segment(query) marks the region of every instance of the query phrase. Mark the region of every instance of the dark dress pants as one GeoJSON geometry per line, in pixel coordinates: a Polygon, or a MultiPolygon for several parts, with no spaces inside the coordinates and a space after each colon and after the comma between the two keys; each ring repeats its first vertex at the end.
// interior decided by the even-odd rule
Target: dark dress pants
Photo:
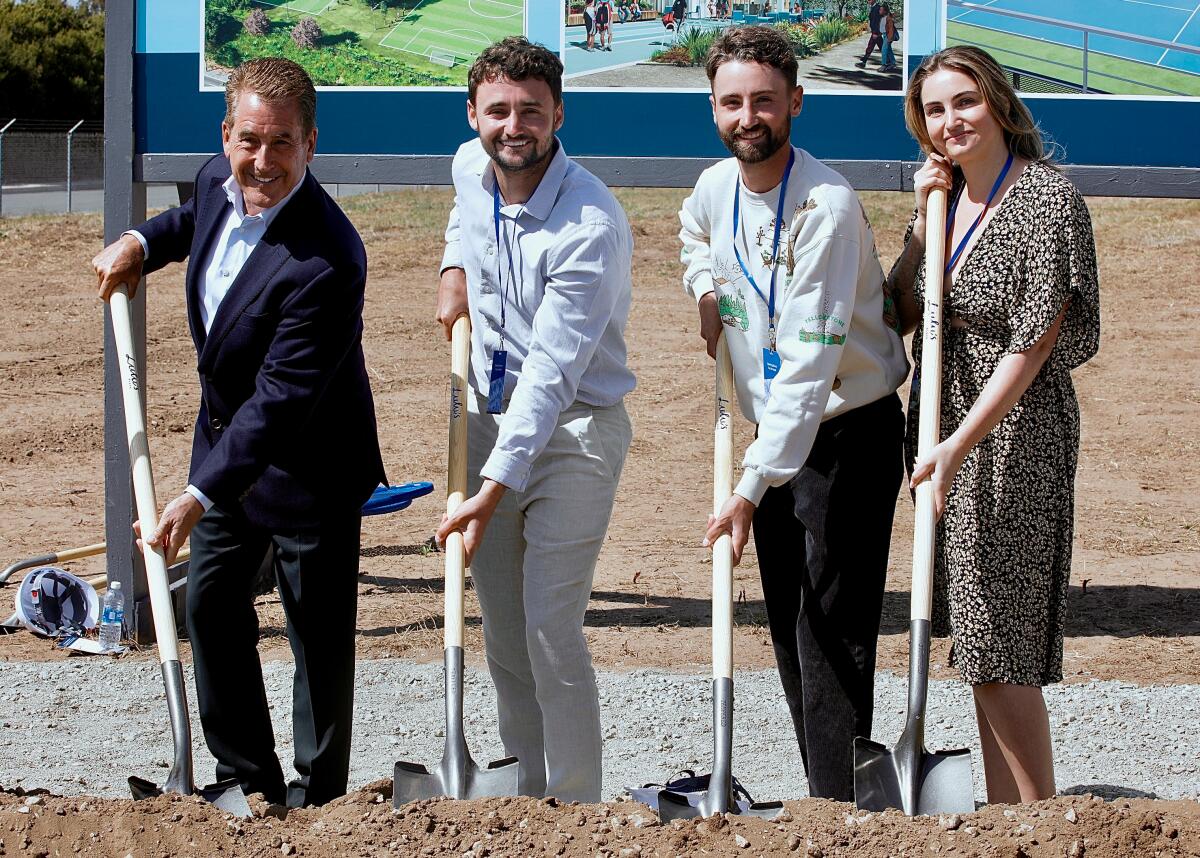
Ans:
{"type": "Polygon", "coordinates": [[[217,761],[217,779],[237,777],[246,793],[262,792],[269,801],[294,807],[323,804],[345,793],[348,776],[353,707],[355,627],[361,516],[357,511],[311,529],[277,533],[254,526],[240,515],[212,507],[192,530],[187,596],[187,622],[195,668],[198,706],[208,747],[217,761]],[[285,787],[274,738],[257,648],[259,628],[251,590],[268,548],[273,550],[276,579],[287,622],[287,633],[295,661],[293,685],[294,764],[298,777],[285,787]]]}
{"type": "Polygon", "coordinates": [[[772,640],[781,680],[808,778],[811,796],[853,801],[853,738],[871,735],[875,662],[892,523],[902,471],[903,415],[898,397],[894,394],[823,422],[805,466],[788,484],[767,490],[754,516],[753,529],[772,640]]]}
{"type": "Polygon", "coordinates": [[[884,45],[882,33],[872,32],[870,36],[861,60],[864,64],[878,46],[882,52],[883,43],[884,45]]]}

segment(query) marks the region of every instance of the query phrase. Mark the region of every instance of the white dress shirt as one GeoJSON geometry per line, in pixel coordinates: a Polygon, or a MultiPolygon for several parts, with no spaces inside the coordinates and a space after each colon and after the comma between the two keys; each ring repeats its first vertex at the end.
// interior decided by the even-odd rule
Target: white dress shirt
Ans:
{"type": "MultiPolygon", "coordinates": [[[[307,176],[307,171],[279,203],[254,215],[246,215],[243,192],[232,175],[223,183],[222,188],[228,197],[231,207],[222,224],[210,256],[203,269],[204,275],[200,282],[199,302],[201,319],[206,334],[211,330],[212,322],[222,301],[274,219],[300,188],[307,176]]],[[[208,511],[214,503],[196,487],[189,484],[185,489],[208,511]]],[[[135,237],[141,243],[147,262],[150,254],[147,241],[137,230],[131,230],[126,233],[135,237]]]]}
{"type": "Polygon", "coordinates": [[[481,471],[482,476],[523,492],[534,462],[542,452],[562,411],[576,401],[600,407],[616,405],[635,385],[634,374],[627,368],[624,332],[631,300],[632,235],[623,210],[604,183],[568,158],[560,142],[545,175],[527,203],[501,206],[497,246],[493,193],[496,183],[492,162],[477,138],[460,146],[451,168],[456,193],[447,228],[442,270],[453,267],[465,269],[472,326],[471,385],[477,394],[487,397],[492,354],[501,347],[501,334],[507,354],[504,415],[494,449],[481,471]]]}

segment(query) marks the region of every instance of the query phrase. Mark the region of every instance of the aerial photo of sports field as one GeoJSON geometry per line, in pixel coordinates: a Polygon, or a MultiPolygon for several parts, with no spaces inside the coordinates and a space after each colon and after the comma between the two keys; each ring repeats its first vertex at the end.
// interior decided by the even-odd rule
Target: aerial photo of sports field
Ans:
{"type": "Polygon", "coordinates": [[[524,32],[525,0],[205,0],[205,85],[222,86],[225,70],[256,56],[285,56],[303,65],[319,86],[465,86],[468,67],[481,50],[499,38],[524,32]]]}
{"type": "Polygon", "coordinates": [[[1009,69],[1015,87],[1022,92],[1070,93],[1075,92],[1168,96],[1200,96],[1200,0],[1057,0],[1053,4],[1034,0],[946,0],[946,44],[973,44],[985,49],[1009,69]]]}

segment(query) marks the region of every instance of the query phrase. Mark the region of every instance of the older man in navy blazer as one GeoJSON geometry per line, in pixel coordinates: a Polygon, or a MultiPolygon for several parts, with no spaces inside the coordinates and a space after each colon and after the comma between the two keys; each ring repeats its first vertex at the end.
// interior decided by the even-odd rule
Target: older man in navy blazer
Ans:
{"type": "Polygon", "coordinates": [[[92,260],[104,300],[119,283],[133,289],[142,275],[187,258],[188,321],[197,351],[201,397],[187,490],[166,507],[151,542],[162,545],[169,561],[191,533],[187,612],[202,724],[220,778],[237,777],[247,793],[261,792],[273,802],[299,806],[326,802],[346,792],[351,735],[358,558],[362,504],[384,478],[371,395],[361,343],[366,261],[363,244],[348,219],[307,170],[316,146],[315,91],[307,73],[290,61],[275,58],[251,61],[233,71],[226,89],[227,112],[221,127],[225,151],[200,168],[192,199],[125,234],[92,260]],[[277,755],[257,651],[258,625],[250,588],[267,550],[271,549],[296,667],[292,692],[296,778],[286,787],[277,755]]]}

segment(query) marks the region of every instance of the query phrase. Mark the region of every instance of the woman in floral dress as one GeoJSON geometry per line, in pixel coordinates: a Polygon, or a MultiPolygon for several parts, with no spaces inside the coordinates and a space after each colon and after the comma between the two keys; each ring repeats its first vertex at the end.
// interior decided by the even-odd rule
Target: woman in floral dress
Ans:
{"type": "Polygon", "coordinates": [[[920,337],[913,338],[915,371],[909,408],[907,449],[912,484],[932,480],[939,523],[935,572],[934,633],[952,636],[952,660],[974,692],[989,801],[1006,803],[1047,798],[1055,792],[1051,739],[1042,686],[1061,681],[1065,607],[1072,549],[1074,480],[1079,446],[1079,413],[1070,372],[1097,352],[1099,337],[1099,295],[1093,235],[1088,210],[1076,189],[1046,159],[1040,133],[993,58],[975,47],[953,47],[926,58],[907,86],[905,121],[929,158],[915,177],[917,207],[902,254],[888,279],[907,332],[916,328],[924,303],[926,202],[930,189],[945,188],[949,199],[943,305],[943,378],[940,444],[916,462],[917,408],[921,366],[920,337]]]}

